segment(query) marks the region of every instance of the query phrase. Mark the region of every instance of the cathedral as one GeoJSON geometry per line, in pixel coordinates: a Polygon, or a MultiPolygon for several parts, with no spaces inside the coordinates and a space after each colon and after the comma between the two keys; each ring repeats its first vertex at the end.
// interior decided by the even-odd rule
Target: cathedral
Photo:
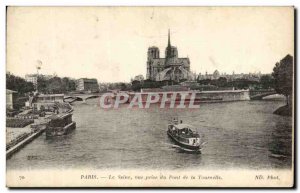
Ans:
{"type": "Polygon", "coordinates": [[[168,44],[165,51],[165,58],[160,58],[160,53],[159,48],[154,46],[148,48],[148,54],[147,52],[148,57],[147,62],[147,79],[149,79],[155,81],[160,81],[169,80],[178,82],[182,80],[193,80],[193,75],[190,71],[190,63],[189,58],[179,58],[178,55],[178,51],[176,47],[175,46],[171,46],[170,35],[170,31],[169,29],[168,38],[168,44]]]}

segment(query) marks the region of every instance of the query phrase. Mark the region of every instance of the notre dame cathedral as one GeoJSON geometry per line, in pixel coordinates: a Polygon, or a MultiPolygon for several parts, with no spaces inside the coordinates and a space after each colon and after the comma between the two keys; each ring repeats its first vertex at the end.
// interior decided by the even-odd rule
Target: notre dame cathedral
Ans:
{"type": "Polygon", "coordinates": [[[160,58],[160,55],[159,48],[154,46],[148,48],[147,71],[147,79],[154,80],[152,81],[157,81],[170,80],[178,82],[182,80],[191,80],[193,79],[193,75],[190,71],[190,63],[189,58],[178,58],[178,51],[176,47],[172,46],[171,47],[170,35],[170,31],[169,29],[168,38],[168,46],[166,47],[165,54],[165,58],[160,58]]]}

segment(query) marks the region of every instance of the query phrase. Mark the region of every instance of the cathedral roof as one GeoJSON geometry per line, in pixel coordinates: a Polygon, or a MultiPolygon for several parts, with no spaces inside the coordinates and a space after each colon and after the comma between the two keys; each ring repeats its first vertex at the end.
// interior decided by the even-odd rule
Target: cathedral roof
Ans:
{"type": "Polygon", "coordinates": [[[158,47],[156,46],[152,46],[147,49],[152,48],[158,49],[158,47]]]}
{"type": "Polygon", "coordinates": [[[160,72],[156,74],[155,80],[157,81],[170,80],[170,75],[167,74],[174,73],[175,68],[176,69],[180,70],[181,74],[182,72],[182,77],[183,79],[192,80],[193,78],[193,74],[185,69],[181,66],[177,68],[171,67],[167,68],[160,72]]]}
{"type": "MultiPolygon", "coordinates": [[[[173,58],[175,59],[171,59],[168,61],[168,65],[180,65],[189,66],[190,63],[189,58],[173,58]]],[[[152,66],[161,66],[165,65],[166,59],[164,58],[156,58],[151,60],[153,61],[152,66]]]]}

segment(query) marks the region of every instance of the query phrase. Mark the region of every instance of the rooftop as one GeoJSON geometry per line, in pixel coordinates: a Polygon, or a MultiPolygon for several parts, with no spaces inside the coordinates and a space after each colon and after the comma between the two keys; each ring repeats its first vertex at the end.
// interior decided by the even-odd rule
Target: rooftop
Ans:
{"type": "Polygon", "coordinates": [[[187,124],[178,124],[173,126],[177,127],[179,129],[189,128],[192,129],[194,128],[194,126],[187,124]]]}
{"type": "Polygon", "coordinates": [[[72,116],[72,113],[63,113],[59,114],[55,114],[48,117],[46,119],[54,120],[57,119],[62,119],[68,116],[72,116]]]}
{"type": "Polygon", "coordinates": [[[41,94],[36,97],[54,97],[52,96],[56,97],[55,96],[57,97],[61,97],[65,95],[63,94],[41,94]]]}
{"type": "Polygon", "coordinates": [[[13,93],[17,93],[17,91],[13,91],[13,90],[6,89],[6,93],[9,94],[13,93]]]}

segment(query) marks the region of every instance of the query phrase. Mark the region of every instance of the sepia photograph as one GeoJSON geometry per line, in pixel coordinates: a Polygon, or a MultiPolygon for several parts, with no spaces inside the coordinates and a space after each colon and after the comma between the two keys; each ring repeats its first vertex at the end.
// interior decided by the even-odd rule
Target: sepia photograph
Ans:
{"type": "Polygon", "coordinates": [[[10,188],[23,187],[237,187],[294,187],[294,137],[295,79],[294,26],[295,8],[291,6],[221,7],[173,6],[157,7],[114,7],[96,6],[92,7],[52,6],[8,6],[6,10],[6,186],[10,188]]]}

